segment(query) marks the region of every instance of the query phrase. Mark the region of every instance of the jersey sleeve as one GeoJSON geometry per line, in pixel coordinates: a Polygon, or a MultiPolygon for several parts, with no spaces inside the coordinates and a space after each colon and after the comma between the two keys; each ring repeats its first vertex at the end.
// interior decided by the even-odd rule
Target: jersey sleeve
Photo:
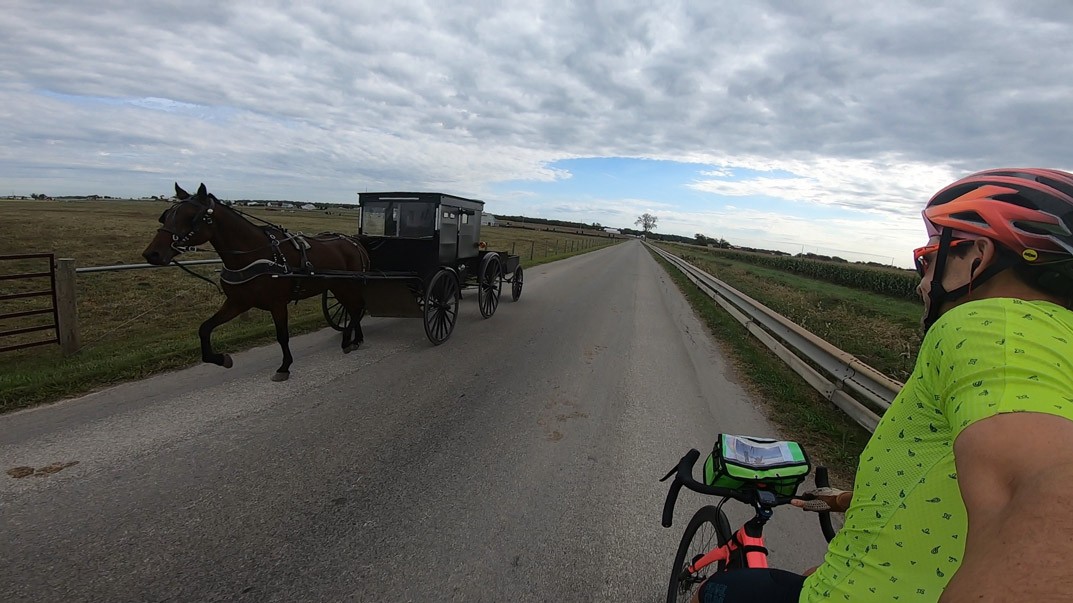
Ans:
{"type": "Polygon", "coordinates": [[[964,304],[944,314],[925,339],[922,350],[925,355],[926,385],[933,395],[936,412],[944,417],[954,437],[974,422],[997,414],[1015,412],[1036,412],[1057,415],[1073,420],[1073,365],[1067,359],[1073,360],[1073,340],[1057,328],[1060,324],[1029,304],[1018,303],[1014,300],[1002,304],[981,302],[964,304]]]}

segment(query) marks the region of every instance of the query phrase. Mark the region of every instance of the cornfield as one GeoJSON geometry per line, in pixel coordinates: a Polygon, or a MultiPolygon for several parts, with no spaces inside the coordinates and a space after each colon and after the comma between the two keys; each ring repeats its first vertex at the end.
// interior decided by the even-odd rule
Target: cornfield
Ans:
{"type": "MultiPolygon", "coordinates": [[[[879,268],[862,265],[741,251],[709,248],[704,250],[709,256],[748,263],[792,273],[836,284],[864,290],[901,299],[916,299],[915,289],[919,282],[917,275],[911,271],[894,268],[879,268]]],[[[697,252],[697,248],[682,247],[697,252]]]]}

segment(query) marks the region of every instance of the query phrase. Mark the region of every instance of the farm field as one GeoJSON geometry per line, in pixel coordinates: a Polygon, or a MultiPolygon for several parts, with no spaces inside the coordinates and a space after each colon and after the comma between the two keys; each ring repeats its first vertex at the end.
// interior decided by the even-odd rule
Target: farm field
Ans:
{"type": "MultiPolygon", "coordinates": [[[[76,278],[81,352],[65,359],[55,344],[0,354],[0,412],[80,394],[102,386],[200,362],[196,329],[223,302],[223,296],[212,286],[173,267],[81,274],[76,278]]],[[[0,201],[4,235],[0,240],[0,254],[55,253],[57,258],[74,258],[78,267],[145,263],[140,255],[158,228],[157,217],[170,205],[163,201],[0,201]]],[[[563,258],[617,242],[613,239],[513,228],[485,227],[481,232],[490,249],[516,252],[525,267],[563,258]]],[[[327,231],[356,233],[357,210],[283,211],[254,207],[241,209],[251,215],[309,235],[327,231]]],[[[275,339],[270,314],[252,310],[247,318],[236,319],[214,331],[213,340],[218,351],[230,352],[275,339]]],[[[290,306],[290,330],[292,335],[325,327],[319,297],[290,306]]],[[[46,260],[27,260],[0,263],[0,275],[47,270],[46,260]]],[[[45,298],[0,302],[0,314],[47,306],[45,298]]],[[[51,316],[0,320],[0,332],[48,323],[51,316]]],[[[47,280],[29,281],[2,281],[4,293],[47,288],[47,280]]],[[[1,346],[41,340],[41,333],[5,337],[1,346]]],[[[185,253],[183,260],[216,259],[213,253],[185,253]]],[[[194,271],[212,278],[218,266],[195,267],[194,271]]]]}
{"type": "Polygon", "coordinates": [[[703,249],[661,244],[660,247],[679,256],[774,310],[839,348],[858,357],[862,361],[892,378],[904,382],[912,370],[922,335],[919,322],[922,312],[921,301],[898,296],[885,295],[858,288],[835,284],[733,259],[703,249]]]}
{"type": "MultiPolygon", "coordinates": [[[[900,296],[884,295],[801,276],[743,260],[731,259],[719,252],[678,245],[657,244],[760,302],[892,378],[904,382],[912,370],[921,337],[919,322],[922,304],[900,296]]],[[[824,398],[674,267],[657,257],[716,339],[720,341],[747,387],[768,406],[767,415],[790,435],[824,458],[837,483],[852,483],[858,458],[870,434],[824,398]]]]}

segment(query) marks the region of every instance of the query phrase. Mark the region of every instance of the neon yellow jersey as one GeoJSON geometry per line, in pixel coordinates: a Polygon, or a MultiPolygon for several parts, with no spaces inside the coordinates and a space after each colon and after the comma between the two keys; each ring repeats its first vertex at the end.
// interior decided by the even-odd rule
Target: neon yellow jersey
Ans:
{"type": "Polygon", "coordinates": [[[1058,415],[1073,420],[1073,313],[1053,303],[1002,298],[967,302],[942,315],[925,337],[912,375],[882,419],[859,459],[853,500],[844,525],[830,545],[822,566],[805,581],[800,601],[865,601],[936,602],[962,561],[967,518],[956,475],[952,444],[960,431],[976,421],[1001,413],[1030,411],[1058,415]]]}

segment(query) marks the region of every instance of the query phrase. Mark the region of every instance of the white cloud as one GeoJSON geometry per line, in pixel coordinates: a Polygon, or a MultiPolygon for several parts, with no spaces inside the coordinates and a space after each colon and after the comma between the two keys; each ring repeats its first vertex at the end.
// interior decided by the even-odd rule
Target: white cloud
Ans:
{"type": "Polygon", "coordinates": [[[818,158],[810,161],[793,160],[787,161],[754,160],[737,161],[739,167],[768,172],[777,170],[791,172],[794,176],[784,177],[773,175],[731,180],[732,170],[704,174],[717,177],[689,183],[689,188],[731,197],[769,197],[820,206],[833,206],[862,211],[903,214],[907,211],[918,211],[931,194],[958,177],[949,167],[892,159],[885,162],[861,159],[818,158]]]}
{"type": "MultiPolygon", "coordinates": [[[[871,211],[873,224],[911,220],[925,198],[952,178],[974,169],[1004,165],[1072,166],[1066,146],[1073,132],[1067,113],[1073,90],[1073,4],[1067,2],[959,1],[938,5],[904,1],[851,5],[833,0],[810,2],[634,2],[564,3],[539,0],[453,3],[408,1],[300,3],[226,2],[8,2],[0,32],[0,188],[33,191],[147,195],[175,181],[204,181],[221,194],[347,202],[366,187],[438,189],[479,198],[501,181],[568,182],[570,174],[547,167],[556,160],[580,157],[646,157],[712,165],[693,188],[728,196],[764,195],[846,212],[847,221],[871,211]],[[727,178],[743,168],[795,176],[727,178]]],[[[631,200],[611,199],[588,210],[610,216],[637,209],[631,200]]],[[[795,225],[799,232],[826,232],[823,226],[795,225]]],[[[683,226],[705,218],[681,216],[683,226]]],[[[675,204],[671,195],[654,203],[675,204]]]]}

